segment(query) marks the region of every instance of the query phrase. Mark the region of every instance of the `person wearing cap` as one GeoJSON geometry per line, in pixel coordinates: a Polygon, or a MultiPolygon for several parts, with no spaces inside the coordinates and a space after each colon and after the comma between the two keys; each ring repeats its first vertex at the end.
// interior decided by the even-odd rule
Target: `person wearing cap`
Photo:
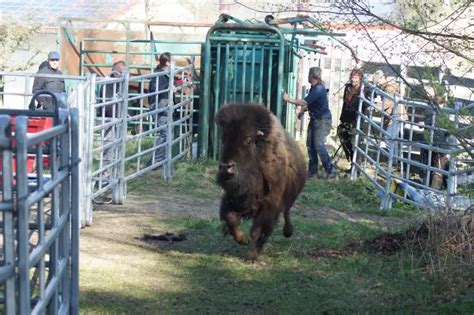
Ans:
{"type": "MultiPolygon", "coordinates": [[[[64,79],[60,78],[50,77],[45,77],[37,76],[35,78],[32,90],[33,94],[39,91],[44,90],[57,94],[59,102],[65,95],[65,84],[64,79]]],[[[48,57],[47,64],[39,69],[37,74],[60,75],[64,74],[59,70],[59,66],[60,54],[56,51],[52,51],[48,53],[48,57]]],[[[38,107],[41,107],[46,110],[51,102],[49,97],[38,97],[38,107]]]]}

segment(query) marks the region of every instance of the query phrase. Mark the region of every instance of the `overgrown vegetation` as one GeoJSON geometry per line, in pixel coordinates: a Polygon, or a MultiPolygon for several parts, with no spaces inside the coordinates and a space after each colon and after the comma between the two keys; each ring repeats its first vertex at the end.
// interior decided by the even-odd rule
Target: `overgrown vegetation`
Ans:
{"type": "MultiPolygon", "coordinates": [[[[34,57],[39,53],[35,51],[29,60],[23,60],[21,67],[11,59],[13,54],[21,50],[31,51],[30,42],[33,36],[39,30],[39,25],[21,23],[12,19],[3,19],[0,23],[0,71],[6,71],[25,70],[32,66],[34,57]]],[[[1,88],[1,81],[0,86],[1,88]]]]}
{"type": "MultiPolygon", "coordinates": [[[[446,268],[431,268],[435,252],[405,243],[389,254],[372,250],[363,244],[375,239],[387,238],[387,231],[404,233],[408,222],[420,220],[420,214],[411,208],[400,207],[388,217],[378,208],[378,200],[367,191],[363,182],[310,180],[292,212],[296,232],[289,240],[283,237],[281,223],[271,237],[259,263],[251,264],[245,260],[246,247],[237,245],[231,238],[222,238],[217,206],[212,207],[221,192],[213,182],[217,163],[206,161],[178,163],[174,181],[164,182],[158,170],[130,184],[128,189],[134,202],[141,201],[143,206],[126,207],[110,206],[95,213],[95,224],[82,232],[81,265],[81,312],[86,313],[146,313],[150,314],[187,313],[252,313],[310,314],[317,313],[378,313],[382,312],[411,313],[470,313],[474,307],[473,262],[463,264],[450,252],[438,253],[437,263],[446,268]],[[145,233],[165,233],[185,233],[187,241],[179,242],[144,241],[141,237],[145,233]],[[209,203],[209,212],[185,202],[190,196],[209,203]],[[176,201],[173,209],[161,209],[169,198],[176,201]],[[152,200],[157,200],[153,206],[146,206],[152,200]]],[[[420,242],[423,238],[410,238],[420,242]]]]}

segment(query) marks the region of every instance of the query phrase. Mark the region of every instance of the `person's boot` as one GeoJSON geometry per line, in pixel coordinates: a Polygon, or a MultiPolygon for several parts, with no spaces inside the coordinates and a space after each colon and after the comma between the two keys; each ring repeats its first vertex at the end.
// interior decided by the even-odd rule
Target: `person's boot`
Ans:
{"type": "Polygon", "coordinates": [[[307,172],[307,179],[316,178],[318,177],[318,175],[316,171],[311,171],[311,170],[307,172]]]}

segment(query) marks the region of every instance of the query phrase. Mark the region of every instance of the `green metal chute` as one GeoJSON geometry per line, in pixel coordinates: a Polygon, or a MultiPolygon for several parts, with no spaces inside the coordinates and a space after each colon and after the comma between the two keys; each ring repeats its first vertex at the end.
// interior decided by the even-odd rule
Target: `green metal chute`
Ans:
{"type": "Polygon", "coordinates": [[[285,112],[282,107],[281,91],[287,80],[284,74],[285,46],[285,38],[278,28],[262,23],[225,23],[225,16],[221,16],[220,22],[209,30],[204,46],[203,61],[203,84],[201,88],[200,123],[200,156],[208,156],[217,157],[218,145],[218,134],[217,127],[212,122],[214,115],[223,104],[230,103],[238,103],[255,102],[262,103],[271,110],[283,121],[285,112]]]}
{"type": "Polygon", "coordinates": [[[298,70],[298,50],[303,49],[317,53],[324,53],[324,48],[320,46],[301,45],[296,35],[305,36],[340,36],[341,34],[330,33],[319,27],[317,31],[296,27],[308,19],[296,18],[292,19],[276,20],[269,16],[262,22],[243,21],[224,13],[219,18],[215,25],[208,31],[202,54],[202,79],[199,122],[199,140],[200,156],[206,156],[217,158],[219,145],[218,140],[218,131],[213,119],[220,107],[227,103],[245,103],[252,102],[261,103],[273,112],[280,120],[290,133],[294,133],[295,122],[294,111],[287,111],[287,106],[283,104],[282,95],[286,91],[295,96],[299,77],[298,70]],[[283,28],[278,27],[279,23],[286,24],[292,24],[292,28],[287,27],[283,28]]]}

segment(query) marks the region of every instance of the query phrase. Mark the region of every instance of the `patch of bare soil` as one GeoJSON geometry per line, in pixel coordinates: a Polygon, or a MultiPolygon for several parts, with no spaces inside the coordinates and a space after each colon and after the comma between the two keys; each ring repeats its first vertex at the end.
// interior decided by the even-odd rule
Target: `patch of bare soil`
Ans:
{"type": "Polygon", "coordinates": [[[308,253],[314,258],[339,258],[347,256],[356,255],[363,252],[378,253],[389,256],[394,254],[401,249],[414,244],[415,243],[421,244],[426,242],[428,233],[427,227],[423,224],[418,229],[412,228],[403,233],[386,233],[378,236],[372,239],[351,243],[343,248],[342,250],[330,249],[323,249],[308,253]]]}
{"type": "Polygon", "coordinates": [[[150,196],[141,196],[129,194],[123,205],[107,204],[96,204],[93,210],[110,212],[120,214],[126,213],[147,214],[153,215],[157,218],[169,218],[179,216],[184,217],[189,216],[206,218],[218,216],[219,200],[211,200],[201,199],[189,196],[175,195],[168,193],[160,195],[158,191],[156,198],[150,198],[150,196]]]}
{"type": "MultiPolygon", "coordinates": [[[[123,205],[105,204],[95,204],[94,210],[99,211],[103,211],[120,215],[126,213],[145,214],[152,215],[156,218],[184,217],[189,216],[201,218],[217,218],[219,214],[219,208],[220,200],[217,198],[213,199],[199,198],[166,192],[166,194],[157,194],[155,199],[148,196],[129,194],[123,205]]],[[[406,220],[396,217],[386,217],[373,214],[361,213],[347,213],[328,207],[321,207],[313,208],[296,205],[297,208],[303,210],[299,212],[299,216],[324,223],[331,224],[345,220],[352,222],[356,222],[370,224],[383,229],[396,229],[405,224],[406,220]]]]}

